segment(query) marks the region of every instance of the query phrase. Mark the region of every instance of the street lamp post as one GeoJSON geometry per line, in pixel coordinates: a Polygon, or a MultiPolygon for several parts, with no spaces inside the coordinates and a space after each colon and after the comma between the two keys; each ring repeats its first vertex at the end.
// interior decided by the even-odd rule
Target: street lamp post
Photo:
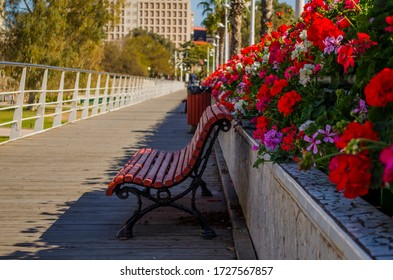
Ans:
{"type": "Polygon", "coordinates": [[[220,37],[217,33],[217,35],[215,35],[216,49],[216,56],[215,69],[218,69],[219,59],[219,52],[220,54],[219,48],[220,50],[219,45],[219,41],[220,37]]]}
{"type": "Polygon", "coordinates": [[[254,45],[255,41],[255,0],[251,0],[251,9],[250,26],[250,36],[249,41],[250,45],[254,45]]]}
{"type": "Polygon", "coordinates": [[[210,57],[210,49],[208,46],[207,51],[207,63],[206,72],[207,76],[209,75],[209,71],[210,57]]]}

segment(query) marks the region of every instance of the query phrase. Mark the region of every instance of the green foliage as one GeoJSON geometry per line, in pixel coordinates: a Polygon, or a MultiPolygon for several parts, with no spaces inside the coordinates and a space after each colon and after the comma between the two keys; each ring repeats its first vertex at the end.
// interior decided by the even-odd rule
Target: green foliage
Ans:
{"type": "Polygon", "coordinates": [[[132,31],[131,36],[124,39],[116,43],[107,43],[105,46],[103,65],[105,71],[139,76],[162,77],[171,75],[173,71],[173,67],[170,63],[172,50],[174,49],[173,44],[159,35],[138,29],[132,31]]]}
{"type": "MultiPolygon", "coordinates": [[[[6,0],[7,9],[6,22],[9,29],[2,47],[5,60],[30,63],[89,69],[98,69],[103,55],[102,40],[105,36],[104,27],[114,18],[109,9],[109,0],[44,0],[32,1],[6,0]]],[[[118,1],[117,6],[123,1],[118,1]]]]}

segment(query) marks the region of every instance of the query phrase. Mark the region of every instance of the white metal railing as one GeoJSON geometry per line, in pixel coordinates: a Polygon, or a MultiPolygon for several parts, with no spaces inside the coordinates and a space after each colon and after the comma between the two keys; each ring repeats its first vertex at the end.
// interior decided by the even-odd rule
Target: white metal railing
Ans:
{"type": "Polygon", "coordinates": [[[114,110],[173,92],[184,88],[184,83],[175,81],[123,75],[113,73],[31,64],[7,62],[0,61],[0,143],[17,139],[23,136],[39,133],[45,130],[114,110]]]}

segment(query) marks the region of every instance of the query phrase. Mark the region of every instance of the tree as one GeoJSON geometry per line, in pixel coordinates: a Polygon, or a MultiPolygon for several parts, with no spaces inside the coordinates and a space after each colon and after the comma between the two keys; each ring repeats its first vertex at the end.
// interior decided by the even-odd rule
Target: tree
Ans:
{"type": "MultiPolygon", "coordinates": [[[[109,0],[34,0],[30,1],[14,0],[6,0],[6,11],[5,15],[7,31],[3,49],[6,60],[23,62],[90,69],[98,69],[103,55],[102,40],[106,34],[104,28],[115,16],[111,12],[109,0]]],[[[112,10],[118,9],[123,0],[117,1],[112,10]]]]}
{"type": "Polygon", "coordinates": [[[233,56],[239,53],[241,48],[242,42],[241,30],[242,24],[242,18],[245,8],[245,0],[231,0],[230,19],[232,36],[230,52],[230,56],[233,56]]]}
{"type": "Polygon", "coordinates": [[[272,31],[273,23],[273,11],[274,13],[273,6],[273,0],[261,0],[262,15],[261,18],[261,26],[260,33],[261,37],[265,34],[270,34],[271,29],[272,31]]]}
{"type": "Polygon", "coordinates": [[[206,27],[208,35],[212,36],[219,35],[219,60],[221,64],[224,63],[224,43],[225,29],[220,27],[220,22],[222,25],[225,21],[225,9],[223,5],[225,2],[225,0],[210,0],[206,1],[202,1],[197,5],[203,7],[202,15],[207,15],[202,23],[206,27]]]}
{"type": "Polygon", "coordinates": [[[170,76],[173,71],[173,67],[170,63],[174,46],[171,42],[162,37],[162,36],[139,29],[134,29],[129,36],[116,43],[107,43],[105,46],[103,64],[105,71],[140,76],[161,77],[170,76]]]}

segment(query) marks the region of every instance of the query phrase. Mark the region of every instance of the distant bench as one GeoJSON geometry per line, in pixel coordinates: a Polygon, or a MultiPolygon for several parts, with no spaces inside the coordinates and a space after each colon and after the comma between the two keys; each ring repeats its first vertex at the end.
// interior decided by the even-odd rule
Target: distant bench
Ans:
{"type": "Polygon", "coordinates": [[[206,239],[210,239],[216,236],[215,232],[208,224],[201,212],[197,209],[195,201],[196,191],[200,185],[203,196],[211,196],[211,194],[202,178],[205,169],[215,141],[220,131],[228,132],[231,127],[232,116],[224,106],[215,104],[210,106],[204,111],[191,142],[185,147],[179,151],[171,152],[160,151],[152,148],[145,148],[138,150],[118,173],[109,184],[106,191],[106,195],[110,196],[114,193],[121,199],[127,199],[130,192],[137,197],[138,203],[137,209],[134,213],[126,222],[122,229],[118,232],[117,237],[121,239],[127,239],[132,237],[132,229],[136,222],[145,214],[157,208],[169,206],[188,212],[196,218],[202,227],[201,236],[206,239]],[[190,185],[186,190],[172,197],[170,189],[184,181],[189,177],[193,179],[190,185]],[[192,191],[191,204],[191,209],[175,202],[192,191]],[[142,197],[149,199],[154,203],[142,209],[142,197]],[[141,189],[136,186],[145,187],[141,189]]]}

